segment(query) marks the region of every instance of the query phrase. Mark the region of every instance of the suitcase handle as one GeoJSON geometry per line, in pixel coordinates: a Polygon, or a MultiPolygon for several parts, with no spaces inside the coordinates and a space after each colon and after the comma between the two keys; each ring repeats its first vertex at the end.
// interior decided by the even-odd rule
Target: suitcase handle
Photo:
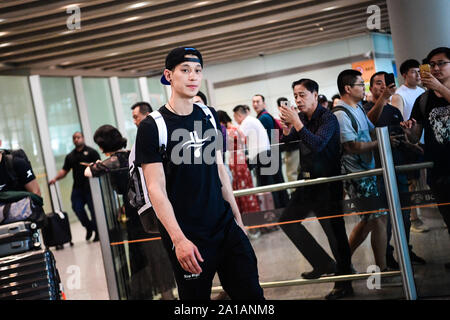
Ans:
{"type": "Polygon", "coordinates": [[[51,184],[50,187],[51,188],[53,187],[55,192],[59,208],[59,210],[55,210],[55,208],[53,207],[53,203],[51,200],[51,204],[52,210],[53,211],[59,215],[63,220],[64,218],[64,214],[63,216],[61,202],[56,184],[51,184]]]}

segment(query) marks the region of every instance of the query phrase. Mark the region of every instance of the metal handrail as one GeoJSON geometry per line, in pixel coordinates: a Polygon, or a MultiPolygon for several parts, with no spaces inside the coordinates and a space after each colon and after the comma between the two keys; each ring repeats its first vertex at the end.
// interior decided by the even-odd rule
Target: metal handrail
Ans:
{"type": "MultiPolygon", "coordinates": [[[[313,179],[303,180],[305,179],[300,180],[282,183],[274,184],[267,186],[263,186],[239,190],[233,191],[235,197],[243,196],[260,193],[277,191],[305,186],[320,184],[325,183],[334,182],[344,180],[349,180],[368,176],[381,175],[383,174],[383,168],[378,168],[365,171],[357,172],[343,175],[328,177],[324,177],[313,179]]],[[[422,163],[395,166],[396,171],[409,171],[426,168],[433,168],[433,162],[426,162],[422,163]]]]}
{"type": "MultiPolygon", "coordinates": [[[[401,271],[385,271],[387,272],[367,273],[355,274],[335,276],[331,276],[323,277],[315,279],[299,279],[279,281],[265,282],[259,284],[263,288],[270,288],[291,286],[306,285],[321,283],[335,282],[342,281],[353,281],[366,279],[372,276],[388,277],[392,277],[401,275],[401,271]]],[[[223,289],[220,285],[212,288],[212,293],[218,293],[223,291],[223,289]]]]}

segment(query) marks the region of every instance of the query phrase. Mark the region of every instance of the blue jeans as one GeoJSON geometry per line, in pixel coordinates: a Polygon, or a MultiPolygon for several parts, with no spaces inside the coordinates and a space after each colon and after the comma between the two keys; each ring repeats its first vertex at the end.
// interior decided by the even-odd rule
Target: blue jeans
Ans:
{"type": "Polygon", "coordinates": [[[97,232],[97,228],[92,198],[91,194],[90,189],[85,190],[83,189],[77,189],[73,188],[71,196],[72,208],[75,213],[80,221],[83,227],[84,227],[88,230],[95,231],[97,232]],[[87,203],[89,210],[91,214],[91,218],[90,220],[85,209],[87,203]]]}

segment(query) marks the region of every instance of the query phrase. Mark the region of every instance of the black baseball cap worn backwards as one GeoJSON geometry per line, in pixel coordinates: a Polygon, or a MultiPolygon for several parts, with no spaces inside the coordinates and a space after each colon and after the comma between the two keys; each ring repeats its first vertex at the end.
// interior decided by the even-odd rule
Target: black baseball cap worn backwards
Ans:
{"type": "MultiPolygon", "coordinates": [[[[200,63],[203,68],[203,61],[201,53],[197,49],[190,47],[178,47],[169,52],[166,58],[165,65],[165,69],[171,70],[181,63],[187,61],[200,63]],[[197,57],[197,58],[190,57],[186,57],[186,55],[193,55],[197,57]]],[[[164,73],[161,78],[161,83],[165,85],[170,85],[170,82],[165,78],[164,73]]]]}

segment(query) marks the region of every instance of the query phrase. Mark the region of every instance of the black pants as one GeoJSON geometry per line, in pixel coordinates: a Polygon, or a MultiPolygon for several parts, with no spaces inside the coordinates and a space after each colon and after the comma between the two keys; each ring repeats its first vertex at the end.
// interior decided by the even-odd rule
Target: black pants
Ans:
{"type": "Polygon", "coordinates": [[[84,227],[88,230],[97,232],[97,228],[94,208],[91,194],[90,189],[77,189],[73,188],[71,196],[72,208],[82,225],[84,227]],[[85,209],[86,204],[87,205],[91,214],[91,218],[90,220],[85,209]]]}
{"type": "Polygon", "coordinates": [[[199,275],[193,275],[182,268],[178,261],[174,250],[165,230],[162,230],[161,234],[172,264],[178,288],[180,300],[210,300],[212,283],[216,271],[222,286],[231,299],[236,300],[264,300],[263,291],[259,283],[257,264],[257,259],[252,247],[246,235],[233,219],[232,219],[224,231],[224,237],[220,244],[212,246],[196,244],[205,262],[199,262],[203,272],[199,275]]]}
{"type": "MultiPolygon", "coordinates": [[[[278,167],[275,163],[271,157],[271,152],[267,151],[257,155],[257,159],[255,169],[255,174],[257,181],[258,186],[265,186],[285,182],[282,174],[281,159],[281,155],[278,156],[278,167]],[[276,171],[269,174],[264,171],[273,167],[270,171],[276,171]],[[270,158],[270,162],[266,163],[268,158],[270,158]]],[[[272,192],[275,208],[277,209],[286,207],[289,201],[289,196],[286,190],[272,192]]]]}
{"type": "MultiPolygon", "coordinates": [[[[319,221],[326,235],[336,262],[332,259],[301,223],[293,223],[280,225],[282,229],[297,248],[312,266],[314,269],[324,271],[332,270],[336,264],[336,275],[351,274],[351,254],[343,216],[335,218],[321,219],[319,221]]],[[[284,222],[304,219],[312,210],[316,216],[319,217],[341,214],[342,210],[340,203],[343,197],[343,189],[342,182],[336,182],[334,183],[317,185],[299,188],[294,192],[288,205],[280,217],[280,222],[284,222]]],[[[342,283],[337,281],[336,286],[345,285],[349,285],[349,282],[342,283]]]]}
{"type": "MultiPolygon", "coordinates": [[[[447,175],[436,177],[438,175],[434,174],[430,181],[430,187],[433,194],[436,200],[436,204],[444,204],[450,202],[450,176],[445,176],[447,175]]],[[[442,205],[438,206],[440,214],[441,214],[444,221],[448,229],[450,235],[450,205],[442,205]]]]}

